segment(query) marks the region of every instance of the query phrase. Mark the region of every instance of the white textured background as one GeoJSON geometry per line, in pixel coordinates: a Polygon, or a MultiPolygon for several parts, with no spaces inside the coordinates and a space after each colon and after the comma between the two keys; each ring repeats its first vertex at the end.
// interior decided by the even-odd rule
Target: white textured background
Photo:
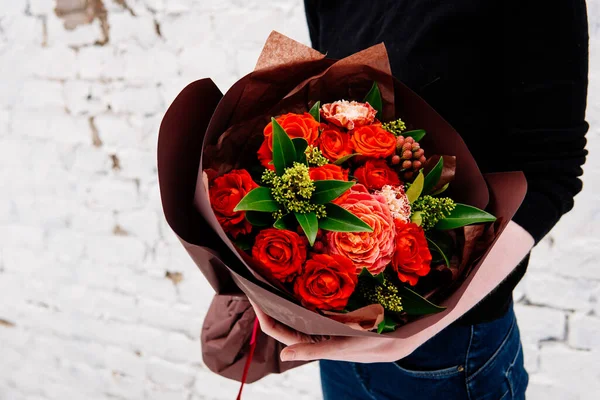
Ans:
{"type": "MultiPolygon", "coordinates": [[[[234,399],[238,384],[212,374],[202,365],[198,338],[203,317],[213,293],[162,219],[156,176],[155,151],[159,121],[173,98],[187,83],[202,77],[212,77],[223,91],[251,69],[268,34],[273,28],[308,44],[308,37],[301,0],[104,0],[108,13],[103,34],[100,19],[67,31],[54,11],[55,0],[1,0],[0,5],[0,400],[186,399],[234,399]]],[[[590,156],[585,168],[585,189],[576,199],[576,207],[535,250],[527,277],[517,290],[518,312],[530,381],[529,400],[597,399],[600,392],[600,197],[597,184],[600,180],[600,51],[600,0],[589,1],[591,44],[590,90],[588,111],[590,156]]],[[[245,399],[320,399],[318,371],[314,364],[281,376],[272,376],[247,388],[245,399]]]]}

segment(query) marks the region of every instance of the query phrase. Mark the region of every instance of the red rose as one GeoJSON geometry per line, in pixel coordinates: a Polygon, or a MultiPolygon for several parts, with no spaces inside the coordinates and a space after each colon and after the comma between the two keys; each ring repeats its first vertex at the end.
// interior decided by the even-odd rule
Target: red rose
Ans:
{"type": "Polygon", "coordinates": [[[321,107],[321,115],[329,122],[341,127],[351,130],[359,126],[367,125],[373,123],[377,111],[368,103],[362,103],[354,101],[341,100],[326,104],[321,107]]]}
{"type": "Polygon", "coordinates": [[[424,232],[422,228],[413,223],[407,223],[400,220],[395,220],[396,233],[395,248],[392,260],[392,266],[396,271],[400,280],[408,283],[413,286],[417,284],[419,277],[427,275],[430,271],[430,265],[432,258],[424,232]]]}
{"type": "Polygon", "coordinates": [[[271,273],[274,278],[284,282],[288,282],[294,279],[295,276],[299,274],[306,259],[306,245],[304,240],[295,232],[273,228],[269,228],[261,231],[257,236],[252,251],[253,258],[261,262],[271,273]]]}
{"type": "Polygon", "coordinates": [[[395,152],[396,146],[396,137],[391,133],[383,129],[380,124],[375,124],[366,126],[359,127],[350,132],[351,136],[351,142],[356,152],[365,157],[380,158],[387,158],[395,152]]]}
{"type": "Polygon", "coordinates": [[[209,189],[210,201],[213,210],[219,222],[225,231],[235,238],[240,234],[245,234],[250,233],[252,226],[245,218],[245,211],[234,212],[233,210],[246,194],[258,186],[252,179],[247,170],[234,170],[222,176],[215,179],[209,189]]]}
{"type": "Polygon", "coordinates": [[[257,152],[257,157],[262,166],[271,170],[275,169],[273,164],[271,163],[273,156],[272,151],[268,145],[268,141],[269,140],[265,139],[257,152]]]}
{"type": "Polygon", "coordinates": [[[348,171],[341,168],[340,166],[332,164],[326,164],[322,166],[310,168],[309,171],[310,178],[314,181],[321,180],[339,180],[348,181],[348,171]]]}
{"type": "Polygon", "coordinates": [[[296,296],[306,308],[314,310],[318,309],[325,310],[341,310],[346,306],[349,298],[353,293],[358,280],[355,266],[348,258],[338,255],[316,254],[306,262],[303,273],[297,277],[294,283],[294,292],[296,296]]]}
{"type": "Polygon", "coordinates": [[[347,132],[343,132],[339,129],[337,127],[325,124],[321,124],[321,134],[317,143],[322,154],[332,162],[334,162],[343,157],[353,153],[353,149],[350,140],[350,136],[347,132]]]}
{"type": "Polygon", "coordinates": [[[356,169],[354,175],[360,183],[366,186],[370,190],[381,190],[383,186],[387,185],[396,186],[400,186],[400,180],[396,172],[388,166],[386,161],[381,159],[377,159],[373,160],[369,160],[362,166],[356,169]]]}
{"type": "MultiPolygon", "coordinates": [[[[282,127],[290,138],[303,138],[311,145],[315,143],[319,136],[319,124],[309,113],[299,114],[290,113],[277,117],[276,120],[282,127]]],[[[265,139],[258,152],[258,159],[265,168],[274,169],[273,165],[269,164],[272,160],[272,121],[265,128],[263,132],[265,139]]]]}

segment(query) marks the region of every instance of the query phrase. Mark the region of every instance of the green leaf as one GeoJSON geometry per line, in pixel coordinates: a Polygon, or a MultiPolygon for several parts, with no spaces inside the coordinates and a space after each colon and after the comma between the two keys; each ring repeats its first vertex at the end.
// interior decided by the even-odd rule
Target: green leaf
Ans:
{"type": "Polygon", "coordinates": [[[408,315],[424,315],[437,313],[445,310],[445,307],[438,306],[432,303],[404,285],[398,285],[398,294],[401,298],[403,309],[408,315]]]}
{"type": "Polygon", "coordinates": [[[441,157],[431,171],[426,175],[424,182],[423,193],[428,194],[437,184],[441,177],[443,168],[443,157],[441,157]]]}
{"type": "Polygon", "coordinates": [[[372,232],[373,230],[369,225],[353,214],[338,205],[329,202],[326,206],[326,211],[327,217],[319,219],[319,228],[329,231],[344,232],[372,232]]]}
{"type": "Polygon", "coordinates": [[[320,122],[320,101],[317,101],[310,110],[309,112],[314,119],[318,122],[320,122]]]}
{"type": "Polygon", "coordinates": [[[297,156],[300,153],[304,154],[305,151],[308,146],[308,142],[303,138],[295,138],[291,139],[295,149],[297,156]]]}
{"type": "Polygon", "coordinates": [[[423,190],[424,184],[424,176],[422,170],[421,170],[410,187],[406,190],[406,195],[408,199],[411,204],[418,199],[421,194],[423,190]]]}
{"type": "Polygon", "coordinates": [[[284,169],[293,166],[293,162],[296,161],[296,152],[294,144],[280,124],[272,117],[273,134],[272,132],[273,157],[273,161],[276,173],[280,176],[284,174],[284,169]]]}
{"type": "Polygon", "coordinates": [[[385,278],[383,272],[377,275],[372,275],[370,271],[369,272],[367,268],[363,268],[359,274],[359,278],[368,278],[376,280],[380,285],[383,285],[385,278]]]}
{"type": "Polygon", "coordinates": [[[354,185],[354,182],[343,181],[339,180],[319,180],[314,182],[315,190],[311,198],[311,202],[315,204],[325,204],[337,198],[345,192],[354,185]]]}
{"type": "Polygon", "coordinates": [[[251,211],[246,211],[245,216],[246,220],[254,226],[260,227],[264,227],[272,225],[273,221],[271,214],[267,212],[251,211]]]}
{"type": "Polygon", "coordinates": [[[431,247],[433,247],[433,251],[430,247],[430,252],[439,254],[443,259],[447,267],[450,267],[450,263],[449,260],[446,255],[443,251],[434,241],[427,237],[427,241],[431,244],[431,247]]]}
{"type": "Polygon", "coordinates": [[[459,203],[457,203],[456,206],[449,216],[444,219],[439,221],[435,226],[436,229],[443,230],[447,230],[454,229],[465,226],[478,223],[491,222],[495,221],[496,217],[486,212],[475,207],[459,203]]]}
{"type": "Polygon", "coordinates": [[[416,212],[414,212],[411,216],[411,222],[416,224],[417,226],[421,226],[422,224],[422,212],[418,211],[416,212]]]}
{"type": "Polygon", "coordinates": [[[377,329],[377,333],[380,334],[388,332],[393,332],[399,324],[390,317],[384,314],[384,318],[382,322],[378,325],[377,329]]]}
{"type": "Polygon", "coordinates": [[[358,276],[359,278],[364,277],[369,277],[373,278],[374,277],[367,268],[363,268],[359,274],[358,276]]]}
{"type": "Polygon", "coordinates": [[[242,250],[244,251],[248,251],[252,248],[252,244],[248,237],[240,237],[234,241],[234,244],[242,250]]]}
{"type": "MultiPolygon", "coordinates": [[[[454,254],[456,250],[455,247],[455,238],[451,235],[449,231],[433,230],[429,230],[426,235],[427,239],[433,241],[450,260],[453,253],[454,254]]],[[[434,250],[432,254],[435,259],[431,262],[435,261],[436,263],[443,262],[443,257],[434,250]]]]}
{"type": "Polygon", "coordinates": [[[299,213],[295,212],[294,214],[298,222],[302,228],[308,239],[310,246],[314,245],[319,227],[317,215],[313,212],[309,213],[299,213]]]}
{"type": "Polygon", "coordinates": [[[308,142],[303,138],[294,138],[293,137],[292,142],[294,146],[296,154],[296,159],[295,161],[300,163],[305,164],[307,163],[305,151],[308,146],[308,142]]]}
{"type": "Polygon", "coordinates": [[[417,129],[419,130],[413,130],[407,131],[401,134],[405,137],[411,137],[416,141],[414,142],[418,142],[423,139],[423,138],[426,134],[426,131],[421,129],[417,129]]]}
{"type": "Polygon", "coordinates": [[[381,94],[376,81],[374,82],[371,88],[365,97],[363,102],[368,102],[377,112],[376,117],[381,118],[382,116],[382,111],[383,107],[381,94]]]}
{"type": "Polygon", "coordinates": [[[291,214],[286,214],[282,216],[282,217],[278,219],[273,223],[273,227],[282,230],[288,230],[295,231],[294,225],[293,222],[295,222],[295,217],[291,214]]]}
{"type": "Polygon", "coordinates": [[[279,205],[273,198],[271,194],[271,189],[266,187],[258,187],[249,192],[237,205],[234,209],[233,212],[242,211],[251,211],[274,212],[279,210],[279,205]]]}
{"type": "Polygon", "coordinates": [[[288,228],[282,218],[279,218],[274,222],[273,227],[277,229],[284,230],[288,230],[288,228]]]}
{"type": "Polygon", "coordinates": [[[450,184],[451,183],[447,183],[439,189],[432,193],[430,194],[433,196],[438,195],[442,193],[447,190],[450,184]]]}
{"type": "Polygon", "coordinates": [[[354,153],[342,157],[335,161],[333,164],[338,165],[338,166],[343,164],[344,162],[348,161],[352,157],[360,155],[359,153],[354,153]]]}

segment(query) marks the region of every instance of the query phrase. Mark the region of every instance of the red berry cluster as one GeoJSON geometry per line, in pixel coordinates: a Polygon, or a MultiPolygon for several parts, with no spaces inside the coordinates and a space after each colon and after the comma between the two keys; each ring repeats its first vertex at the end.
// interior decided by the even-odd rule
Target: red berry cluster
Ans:
{"type": "Polygon", "coordinates": [[[392,156],[391,163],[398,171],[401,178],[405,181],[410,181],[415,177],[417,172],[421,169],[426,161],[424,151],[416,141],[411,137],[398,136],[396,144],[396,154],[392,156]]]}

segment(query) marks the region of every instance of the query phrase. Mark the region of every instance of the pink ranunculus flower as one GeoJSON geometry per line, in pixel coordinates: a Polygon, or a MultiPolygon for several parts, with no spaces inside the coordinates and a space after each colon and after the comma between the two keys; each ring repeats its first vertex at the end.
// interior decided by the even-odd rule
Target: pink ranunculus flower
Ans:
{"type": "Polygon", "coordinates": [[[358,273],[365,267],[374,275],[381,273],[391,261],[394,252],[395,232],[395,225],[386,200],[383,196],[369,193],[363,185],[357,184],[350,189],[347,197],[341,206],[361,219],[373,228],[373,232],[327,232],[326,239],[328,253],[342,255],[353,261],[358,273]]]}
{"type": "Polygon", "coordinates": [[[381,190],[374,191],[377,194],[383,196],[386,200],[392,216],[394,220],[399,220],[405,223],[410,222],[411,208],[409,200],[402,185],[396,186],[388,185],[384,185],[381,190]]]}
{"type": "Polygon", "coordinates": [[[321,110],[321,116],[331,123],[338,126],[351,130],[357,127],[371,124],[374,120],[377,112],[369,103],[362,103],[354,101],[341,100],[322,105],[321,110]]]}

